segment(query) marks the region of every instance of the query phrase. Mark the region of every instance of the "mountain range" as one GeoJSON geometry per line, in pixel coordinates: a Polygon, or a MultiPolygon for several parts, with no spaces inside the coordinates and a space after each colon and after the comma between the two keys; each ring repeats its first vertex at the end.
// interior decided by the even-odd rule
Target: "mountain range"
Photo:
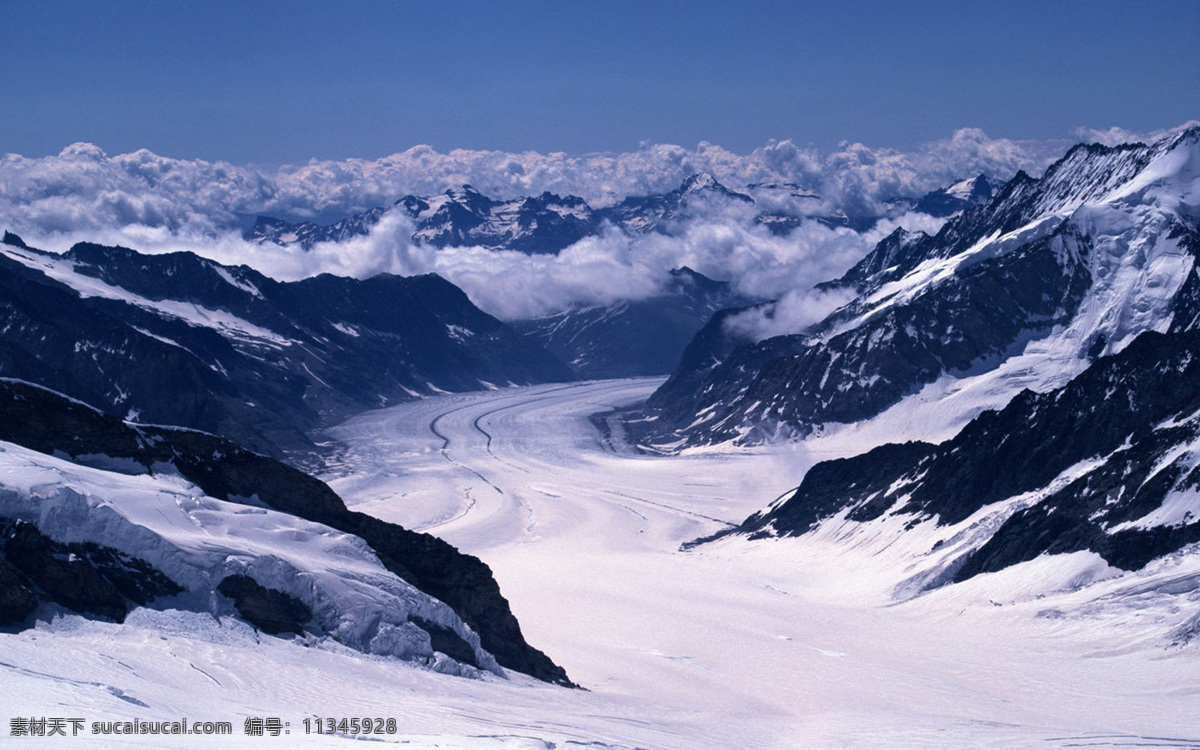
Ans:
{"type": "MultiPolygon", "coordinates": [[[[594,208],[579,196],[560,196],[549,192],[510,200],[495,200],[466,185],[432,196],[405,195],[389,207],[377,207],[326,225],[309,222],[292,222],[260,215],[245,233],[248,240],[309,248],[320,242],[341,242],[356,236],[365,236],[390,211],[398,212],[413,224],[412,241],[437,247],[478,246],[493,250],[511,250],[531,254],[554,254],[584,238],[601,234],[608,225],[634,235],[655,232],[670,234],[690,218],[703,217],[716,210],[740,210],[778,236],[786,236],[807,218],[835,227],[848,227],[860,232],[871,228],[883,214],[865,211],[856,215],[827,210],[821,197],[792,184],[757,183],[747,186],[747,193],[732,191],[706,172],[688,176],[677,189],[665,193],[627,197],[610,206],[594,208]]],[[[982,175],[915,199],[896,198],[886,203],[886,215],[898,215],[913,208],[938,217],[946,217],[989,199],[992,185],[982,175]]]]}
{"type": "MultiPolygon", "coordinates": [[[[1194,170],[1200,130],[1193,129],[1151,145],[1076,146],[1038,180],[1020,172],[984,205],[973,207],[947,222],[935,236],[898,229],[837,281],[822,285],[818,292],[846,294],[851,300],[821,321],[797,333],[749,342],[731,321],[740,313],[724,311],[691,342],[680,366],[644,406],[628,415],[629,433],[643,445],[660,450],[727,442],[749,444],[788,436],[801,437],[873,418],[892,408],[936,408],[949,435],[985,408],[1000,407],[1026,387],[1042,390],[1060,386],[1100,356],[1118,352],[1142,332],[1184,330],[1195,325],[1200,281],[1194,272],[1200,236],[1194,205],[1194,170]]],[[[770,304],[753,312],[770,315],[770,304]]]]}
{"type": "Polygon", "coordinates": [[[467,184],[434,196],[404,196],[388,208],[378,207],[327,226],[307,222],[292,224],[275,218],[260,216],[246,234],[247,239],[284,245],[297,244],[306,249],[319,242],[340,242],[352,236],[366,235],[388,210],[398,211],[416,227],[411,240],[438,247],[479,246],[494,250],[512,250],[532,254],[554,254],[588,236],[598,235],[607,224],[633,232],[664,231],[673,221],[687,216],[690,211],[708,209],[714,202],[753,204],[751,197],[729,190],[706,173],[688,177],[678,189],[659,195],[631,196],[608,208],[593,209],[581,197],[550,194],[504,201],[490,199],[467,184]]]}
{"type": "MultiPolygon", "coordinates": [[[[841,545],[900,546],[907,575],[893,593],[899,601],[1049,555],[1091,554],[1095,570],[1135,571],[1191,549],[1200,539],[1200,508],[1197,503],[1200,408],[1196,352],[1200,350],[1200,277],[1195,263],[1200,254],[1200,128],[1151,144],[1076,147],[1037,180],[1019,174],[985,205],[968,210],[934,237],[896,232],[828,289],[850,289],[858,296],[830,317],[801,334],[741,344],[724,330],[737,311],[724,311],[693,341],[679,371],[624,423],[626,431],[666,450],[727,440],[749,443],[786,435],[859,434],[882,444],[858,455],[817,463],[798,486],[740,524],[688,546],[724,539],[836,538],[841,545]],[[900,443],[878,440],[889,432],[928,438],[900,443]]],[[[1157,587],[1188,586],[1167,568],[1157,587]]],[[[1178,643],[1194,638],[1195,624],[1176,634],[1178,643]]]]}
{"type": "Polygon", "coordinates": [[[244,266],[224,266],[188,253],[146,255],[126,248],[80,243],[60,255],[33,249],[9,233],[0,247],[0,376],[36,382],[132,420],[189,427],[220,435],[277,456],[288,450],[312,450],[307,432],[349,413],[435,393],[572,379],[575,375],[553,355],[474,306],[458,288],[436,276],[400,277],[383,274],[364,281],[325,275],[296,282],[278,282],[244,266]]]}
{"type": "Polygon", "coordinates": [[[819,463],[810,470],[799,487],[735,527],[705,541],[739,534],[758,539],[817,534],[825,524],[847,539],[925,526],[933,544],[913,557],[916,570],[897,592],[902,599],[1047,555],[1090,552],[1117,569],[1133,571],[1200,541],[1200,510],[1195,503],[1200,480],[1200,393],[1198,389],[1200,332],[1192,330],[1172,333],[1144,332],[1118,354],[1103,357],[1063,387],[1043,393],[1025,390],[999,411],[985,411],[943,444],[912,442],[884,445],[855,457],[819,463]]]}
{"type": "MultiPolygon", "coordinates": [[[[437,276],[348,279],[325,275],[290,283],[187,253],[152,254],[82,242],[61,255],[39,250],[6,232],[0,255],[0,626],[18,630],[61,611],[119,622],[135,607],[171,608],[236,618],[268,635],[335,642],[352,650],[470,677],[514,671],[569,687],[568,673],[528,643],[487,565],[439,540],[349,509],[330,488],[297,467],[319,465],[318,430],[351,414],[428,396],[516,385],[670,373],[645,403],[593,418],[612,435],[646,453],[730,450],[788,440],[845,440],[862,450],[812,466],[799,485],[751,517],[692,546],[735,540],[764,545],[825,535],[853,544],[911,542],[896,600],[913,598],[1051,554],[1087,555],[1094,570],[1138,570],[1199,543],[1200,368],[1200,127],[1151,144],[1075,146],[1038,179],[1021,172],[997,189],[983,175],[898,205],[948,219],[934,235],[897,228],[843,275],[810,291],[845,303],[816,323],[763,340],[746,321],[786,319],[783,300],[762,302],[684,266],[673,271],[657,296],[504,323],[479,310],[459,288],[437,276]]],[[[389,211],[403,211],[418,243],[552,254],[612,226],[631,233],[672,232],[680,220],[710,211],[734,211],[784,237],[805,217],[857,229],[869,218],[775,210],[821,200],[790,185],[751,185],[745,195],[697,174],[674,191],[593,209],[579,198],[551,195],[497,202],[466,186],[431,197],[412,196],[331,225],[296,224],[260,217],[251,238],[302,247],[364,235],[389,211]]],[[[493,444],[480,416],[471,435],[493,444]]],[[[522,504],[488,483],[502,504],[522,504]]]]}

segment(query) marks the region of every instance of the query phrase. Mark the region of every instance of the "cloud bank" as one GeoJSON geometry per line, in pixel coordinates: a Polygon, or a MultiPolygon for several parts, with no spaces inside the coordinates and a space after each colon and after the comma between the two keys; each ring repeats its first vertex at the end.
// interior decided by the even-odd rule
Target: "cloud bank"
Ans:
{"type": "Polygon", "coordinates": [[[675,145],[646,145],[634,152],[577,155],[458,150],[443,154],[423,145],[376,160],[317,161],[280,167],[240,166],[224,162],[174,159],[143,150],[111,157],[92,144],[73,144],[54,157],[31,158],[9,153],[0,159],[0,220],[14,230],[40,234],[139,225],[210,235],[238,225],[259,213],[285,218],[330,221],[377,206],[388,205],[407,194],[428,195],[467,183],[500,200],[549,192],[579,195],[595,206],[610,204],[627,196],[668,192],[693,173],[709,172],[735,190],[754,183],[791,183],[819,195],[830,209],[857,213],[897,196],[917,196],[963,177],[983,172],[1003,180],[1020,169],[1038,174],[1073,141],[1020,141],[990,138],[978,129],[962,129],[947,138],[908,152],[848,143],[828,153],[786,141],[773,141],[749,154],[739,155],[707,142],[690,149],[675,145]]]}
{"type": "MultiPolygon", "coordinates": [[[[746,219],[739,205],[675,226],[675,234],[630,234],[613,227],[597,237],[588,237],[554,255],[534,255],[476,247],[439,248],[412,242],[413,224],[400,212],[387,212],[368,235],[337,243],[318,243],[306,252],[298,247],[251,243],[234,231],[205,236],[174,232],[164,226],[133,225],[66,233],[31,245],[62,252],[79,240],[126,246],[151,254],[188,251],[228,265],[246,265],[279,280],[296,280],[324,273],[363,278],[383,273],[406,275],[437,273],[462,288],[477,306],[502,319],[513,320],[543,316],[574,306],[607,305],[619,300],[642,299],[658,293],[668,281],[671,269],[688,266],[712,278],[732,281],[736,289],[749,296],[763,300],[805,293],[815,284],[839,276],[896,227],[936,231],[943,221],[920,214],[908,214],[896,220],[882,220],[869,232],[859,233],[846,228],[831,228],[817,221],[805,221],[787,237],[774,236],[764,227],[746,219]]],[[[761,338],[800,325],[790,311],[797,307],[784,305],[783,311],[760,323],[746,321],[746,333],[761,338]]]]}
{"type": "MultiPolygon", "coordinates": [[[[1021,141],[991,138],[978,129],[961,129],[946,139],[906,151],[846,143],[829,153],[778,140],[743,156],[705,142],[692,149],[671,145],[648,145],[629,153],[576,155],[455,150],[444,154],[422,145],[378,160],[313,161],[304,165],[269,167],[166,158],[145,150],[111,157],[91,144],[73,144],[54,157],[32,158],[11,154],[0,157],[0,228],[15,231],[36,246],[62,251],[79,239],[125,245],[148,253],[187,250],[228,264],[246,264],[279,279],[298,279],[324,272],[361,278],[384,272],[403,274],[438,273],[462,287],[480,307],[504,319],[535,317],[576,305],[604,304],[651,295],[661,287],[671,269],[686,265],[714,278],[732,280],[741,292],[763,299],[783,298],[770,315],[740,322],[756,338],[799,330],[834,301],[810,295],[811,285],[838,276],[896,226],[936,231],[936,222],[916,214],[884,222],[865,235],[806,221],[787,237],[775,237],[735,206],[709,212],[677,227],[672,235],[627,235],[617,230],[584,240],[552,257],[470,248],[436,249],[411,242],[412,225],[392,211],[367,236],[310,250],[251,244],[241,239],[241,229],[258,214],[326,222],[392,202],[406,194],[428,195],[465,183],[500,199],[547,192],[579,195],[597,207],[628,196],[667,192],[696,172],[710,172],[733,190],[757,183],[789,183],[812,195],[797,213],[885,214],[888,199],[916,196],[979,172],[1003,180],[1021,169],[1037,175],[1074,141],[1021,141]]],[[[1096,140],[1140,140],[1138,133],[1078,130],[1076,138],[1096,140]]]]}

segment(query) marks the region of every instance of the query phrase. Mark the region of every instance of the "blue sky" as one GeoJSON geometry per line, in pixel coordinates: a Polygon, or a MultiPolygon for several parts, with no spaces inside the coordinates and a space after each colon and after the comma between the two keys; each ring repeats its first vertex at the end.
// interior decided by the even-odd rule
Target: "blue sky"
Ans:
{"type": "Polygon", "coordinates": [[[1152,131],[1200,117],[1200,1],[1119,2],[845,2],[347,2],[34,2],[6,0],[1,7],[0,151],[41,157],[76,141],[93,142],[112,154],[146,148],[167,156],[264,163],[384,156],[424,142],[443,152],[454,148],[584,152],[633,150],[643,141],[691,146],[706,140],[743,154],[775,138],[828,148],[843,140],[903,148],[947,136],[958,127],[979,127],[995,138],[1065,138],[1078,126],[1152,131]]]}

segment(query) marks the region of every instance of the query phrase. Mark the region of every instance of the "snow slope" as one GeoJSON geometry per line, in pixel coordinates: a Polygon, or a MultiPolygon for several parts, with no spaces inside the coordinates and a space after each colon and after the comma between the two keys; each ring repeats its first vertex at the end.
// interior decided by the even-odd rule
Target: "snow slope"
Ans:
{"type": "Polygon", "coordinates": [[[158,604],[220,615],[233,612],[212,592],[230,575],[247,575],[263,586],[283,592],[303,602],[312,612],[316,632],[357,650],[407,660],[455,674],[476,673],[432,651],[428,635],[409,619],[415,617],[453,630],[473,648],[478,664],[500,676],[505,673],[479,645],[479,638],[444,604],[421,592],[386,569],[363,539],[265,507],[222,501],[205,495],[200,489],[174,472],[132,475],[83,466],[10,443],[0,441],[0,516],[35,524],[41,532],[60,542],[95,542],[143,559],[186,590],[174,600],[158,604]]]}

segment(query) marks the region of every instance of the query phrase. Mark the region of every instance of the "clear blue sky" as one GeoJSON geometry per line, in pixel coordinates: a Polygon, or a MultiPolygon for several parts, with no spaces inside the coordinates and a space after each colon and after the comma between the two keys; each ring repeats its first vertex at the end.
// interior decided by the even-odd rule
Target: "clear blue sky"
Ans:
{"type": "Polygon", "coordinates": [[[1060,138],[1077,126],[1157,129],[1200,117],[1200,0],[1117,2],[649,2],[432,2],[207,2],[155,1],[40,2],[5,0],[0,5],[0,151],[40,157],[75,141],[90,141],[115,154],[145,147],[162,155],[263,163],[300,162],[316,158],[379,157],[425,142],[442,151],[457,148],[583,152],[634,150],[642,140],[693,146],[703,139],[745,153],[776,137],[827,148],[844,139],[900,148],[947,136],[957,127],[979,126],[996,138],[1060,138]]]}

